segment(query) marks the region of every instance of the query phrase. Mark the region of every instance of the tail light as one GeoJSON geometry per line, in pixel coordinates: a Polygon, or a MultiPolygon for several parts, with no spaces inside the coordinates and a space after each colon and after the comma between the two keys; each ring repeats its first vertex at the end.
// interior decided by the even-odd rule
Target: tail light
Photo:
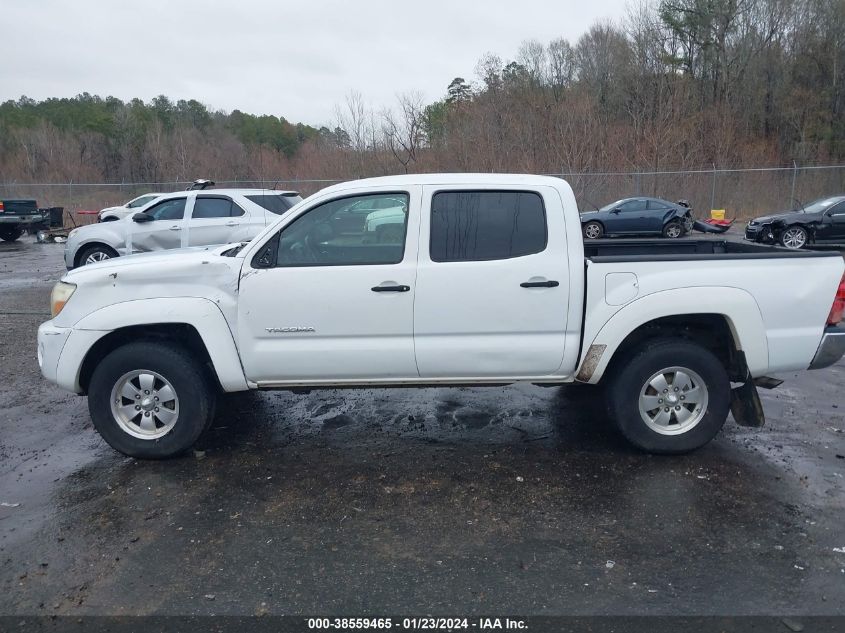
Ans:
{"type": "Polygon", "coordinates": [[[838,286],[836,294],[830,311],[827,320],[827,325],[834,326],[840,323],[845,315],[845,275],[844,275],[838,286]]]}
{"type": "Polygon", "coordinates": [[[2,202],[0,202],[0,213],[3,213],[4,211],[4,203],[2,202]]]}

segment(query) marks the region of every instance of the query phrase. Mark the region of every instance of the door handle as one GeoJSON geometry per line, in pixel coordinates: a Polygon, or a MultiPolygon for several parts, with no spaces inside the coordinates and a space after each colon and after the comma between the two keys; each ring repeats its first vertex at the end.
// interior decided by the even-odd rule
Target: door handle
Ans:
{"type": "Polygon", "coordinates": [[[177,231],[181,230],[181,227],[177,226],[173,226],[169,227],[169,230],[173,231],[177,231]]]}
{"type": "Polygon", "coordinates": [[[558,287],[560,282],[553,280],[547,281],[533,281],[523,282],[519,285],[524,288],[547,287],[558,287]]]}
{"type": "Polygon", "coordinates": [[[237,223],[233,221],[229,221],[231,222],[228,222],[224,225],[230,227],[237,226],[237,223]]]}
{"type": "Polygon", "coordinates": [[[370,288],[373,292],[406,292],[410,290],[410,287],[406,285],[381,285],[370,288]]]}

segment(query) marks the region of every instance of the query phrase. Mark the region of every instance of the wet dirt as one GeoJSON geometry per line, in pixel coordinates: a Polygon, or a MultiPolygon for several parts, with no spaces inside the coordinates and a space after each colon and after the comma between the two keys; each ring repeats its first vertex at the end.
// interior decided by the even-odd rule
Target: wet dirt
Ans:
{"type": "Polygon", "coordinates": [[[654,457],[631,450],[607,422],[600,388],[511,387],[246,393],[225,398],[198,452],[166,462],[144,462],[120,456],[101,441],[91,426],[85,399],[64,392],[40,379],[35,354],[36,326],[47,317],[50,284],[62,274],[61,245],[38,245],[27,239],[0,248],[0,614],[462,614],[845,614],[845,365],[787,375],[781,388],[761,393],[768,421],[763,430],[740,428],[730,420],[717,440],[686,457],[654,457]]]}

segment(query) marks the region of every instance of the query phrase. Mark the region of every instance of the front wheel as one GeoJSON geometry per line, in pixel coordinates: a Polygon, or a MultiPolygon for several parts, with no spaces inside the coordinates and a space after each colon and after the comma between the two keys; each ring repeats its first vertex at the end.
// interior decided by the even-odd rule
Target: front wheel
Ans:
{"type": "Polygon", "coordinates": [[[602,237],[604,233],[603,226],[598,222],[592,221],[587,223],[583,226],[582,230],[584,238],[589,239],[598,239],[602,237]]]}
{"type": "Polygon", "coordinates": [[[620,431],[632,444],[647,452],[669,454],[685,453],[701,447],[714,438],[725,423],[730,407],[730,381],[725,367],[711,351],[697,344],[681,339],[649,340],[626,355],[625,362],[617,367],[612,374],[608,392],[610,413],[620,431]]]}
{"type": "Polygon", "coordinates": [[[788,227],[781,235],[780,240],[781,245],[787,248],[796,250],[800,249],[806,245],[808,241],[808,235],[807,230],[799,226],[796,225],[788,227]]]}
{"type": "Polygon", "coordinates": [[[147,459],[161,459],[176,455],[190,448],[208,426],[214,411],[215,393],[203,368],[187,351],[179,346],[150,341],[125,344],[111,352],[100,362],[92,375],[88,391],[89,410],[95,427],[105,441],[115,449],[128,456],[147,459]]]}
{"type": "Polygon", "coordinates": [[[87,265],[110,259],[118,256],[118,253],[113,249],[104,245],[93,245],[82,250],[77,259],[78,261],[78,265],[87,265]]]}

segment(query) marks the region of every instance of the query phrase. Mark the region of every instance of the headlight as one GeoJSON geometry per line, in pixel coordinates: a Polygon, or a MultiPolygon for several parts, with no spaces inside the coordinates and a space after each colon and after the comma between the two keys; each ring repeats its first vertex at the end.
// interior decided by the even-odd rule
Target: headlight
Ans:
{"type": "Polygon", "coordinates": [[[55,284],[52,290],[50,303],[51,305],[51,315],[53,319],[60,313],[75,291],[77,287],[76,284],[69,283],[60,281],[55,284]]]}
{"type": "Polygon", "coordinates": [[[75,228],[68,233],[68,239],[72,238],[80,229],[79,228],[75,228]]]}

